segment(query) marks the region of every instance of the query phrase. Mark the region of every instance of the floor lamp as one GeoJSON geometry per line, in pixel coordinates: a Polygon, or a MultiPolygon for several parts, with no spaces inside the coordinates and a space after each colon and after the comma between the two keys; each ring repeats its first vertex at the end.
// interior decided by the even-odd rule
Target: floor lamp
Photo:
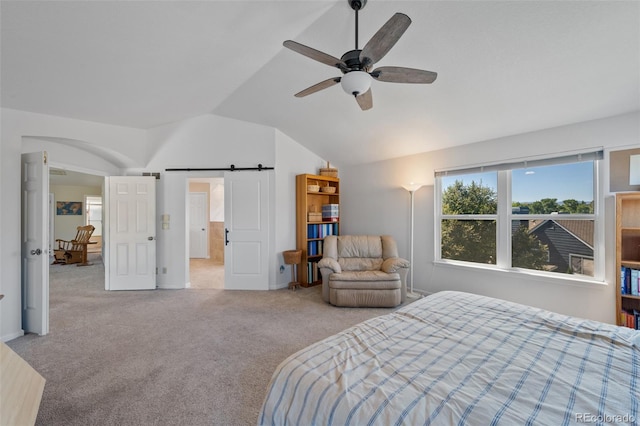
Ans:
{"type": "Polygon", "coordinates": [[[413,256],[414,248],[414,193],[424,185],[411,182],[413,183],[406,184],[401,186],[410,193],[411,204],[410,213],[411,213],[410,218],[410,290],[409,295],[414,298],[418,296],[413,293],[414,275],[414,254],[413,256]]]}

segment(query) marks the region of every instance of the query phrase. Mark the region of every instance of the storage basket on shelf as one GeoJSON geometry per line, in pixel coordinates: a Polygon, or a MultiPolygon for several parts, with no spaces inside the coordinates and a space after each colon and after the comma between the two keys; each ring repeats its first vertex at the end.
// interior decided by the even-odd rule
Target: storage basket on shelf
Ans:
{"type": "Polygon", "coordinates": [[[307,191],[310,192],[318,192],[320,191],[320,187],[317,181],[309,181],[307,187],[307,191]]]}
{"type": "Polygon", "coordinates": [[[330,186],[328,182],[322,182],[321,186],[320,187],[320,191],[324,193],[332,194],[336,192],[336,187],[330,186]]]}
{"type": "Polygon", "coordinates": [[[325,168],[320,168],[319,171],[320,176],[337,177],[338,177],[338,171],[337,169],[330,166],[330,162],[327,162],[327,167],[325,168]]]}
{"type": "Polygon", "coordinates": [[[321,222],[322,220],[322,214],[315,205],[311,205],[310,207],[309,205],[308,220],[310,222],[321,222]]]}

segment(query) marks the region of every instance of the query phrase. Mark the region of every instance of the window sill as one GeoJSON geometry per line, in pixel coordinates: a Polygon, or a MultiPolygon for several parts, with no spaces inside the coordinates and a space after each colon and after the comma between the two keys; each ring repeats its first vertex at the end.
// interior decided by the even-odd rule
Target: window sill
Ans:
{"type": "Polygon", "coordinates": [[[436,266],[442,266],[455,269],[474,270],[480,270],[502,275],[505,274],[512,276],[544,281],[545,283],[549,283],[561,285],[568,285],[586,287],[607,287],[610,283],[591,277],[580,275],[572,275],[538,271],[515,268],[504,269],[494,265],[488,265],[457,261],[447,260],[434,260],[433,263],[436,266]]]}

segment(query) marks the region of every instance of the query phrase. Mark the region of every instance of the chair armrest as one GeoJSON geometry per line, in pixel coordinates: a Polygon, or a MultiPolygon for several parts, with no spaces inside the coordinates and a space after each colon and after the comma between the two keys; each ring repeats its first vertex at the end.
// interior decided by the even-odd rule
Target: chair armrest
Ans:
{"type": "Polygon", "coordinates": [[[398,272],[399,269],[405,268],[409,268],[410,264],[409,261],[398,257],[389,258],[385,259],[381,267],[381,270],[386,273],[391,273],[398,272]]]}
{"type": "Polygon", "coordinates": [[[318,263],[318,267],[320,271],[322,279],[322,297],[324,301],[328,303],[330,302],[329,289],[329,276],[333,273],[341,273],[341,267],[335,259],[327,257],[322,259],[318,263]]]}
{"type": "Polygon", "coordinates": [[[329,258],[322,258],[318,263],[318,267],[321,268],[326,268],[330,269],[332,273],[342,273],[341,268],[339,264],[335,259],[329,258]]]}

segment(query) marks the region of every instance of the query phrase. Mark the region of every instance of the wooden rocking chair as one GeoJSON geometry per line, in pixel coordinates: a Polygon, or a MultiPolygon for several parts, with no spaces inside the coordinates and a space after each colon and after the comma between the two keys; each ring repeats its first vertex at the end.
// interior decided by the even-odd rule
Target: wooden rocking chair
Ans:
{"type": "Polygon", "coordinates": [[[69,241],[60,239],[55,239],[58,244],[58,248],[54,250],[54,255],[55,259],[54,264],[69,264],[78,263],[78,266],[87,265],[87,245],[91,243],[89,240],[95,228],[93,225],[77,226],[77,235],[73,240],[69,241]]]}

